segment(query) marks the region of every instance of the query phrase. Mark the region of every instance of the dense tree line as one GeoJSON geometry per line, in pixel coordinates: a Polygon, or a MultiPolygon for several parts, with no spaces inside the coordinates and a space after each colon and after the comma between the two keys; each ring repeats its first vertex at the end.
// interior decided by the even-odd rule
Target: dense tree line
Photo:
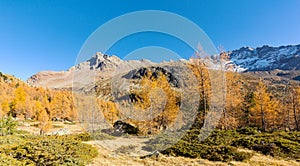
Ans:
{"type": "Polygon", "coordinates": [[[62,90],[51,90],[39,87],[33,87],[28,85],[20,80],[8,75],[1,74],[0,81],[0,117],[6,117],[10,116],[22,119],[28,119],[40,121],[41,132],[49,128],[51,120],[58,119],[73,121],[76,120],[76,113],[75,111],[71,92],[62,90]]]}
{"type": "MultiPolygon", "coordinates": [[[[226,81],[222,82],[226,84],[225,103],[224,109],[221,111],[222,115],[217,128],[224,129],[235,129],[245,127],[259,127],[262,131],[279,130],[300,130],[300,85],[293,81],[283,85],[276,85],[260,78],[255,78],[254,80],[250,80],[241,73],[233,72],[230,70],[223,70],[226,81]],[[284,89],[280,87],[284,85],[284,89]]],[[[209,74],[209,68],[208,61],[212,61],[209,57],[204,58],[198,53],[190,65],[191,68],[198,80],[198,89],[200,93],[200,100],[198,118],[199,120],[195,122],[198,129],[202,125],[207,113],[209,110],[211,91],[211,82],[209,74]]]]}

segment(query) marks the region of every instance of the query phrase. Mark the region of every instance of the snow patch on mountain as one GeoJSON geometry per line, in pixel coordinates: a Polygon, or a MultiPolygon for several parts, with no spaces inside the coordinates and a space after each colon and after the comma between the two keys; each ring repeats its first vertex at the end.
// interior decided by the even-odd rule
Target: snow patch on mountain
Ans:
{"type": "Polygon", "coordinates": [[[278,69],[285,70],[300,70],[300,45],[296,45],[292,46],[292,45],[276,47],[272,47],[265,45],[261,47],[258,47],[254,49],[250,47],[243,47],[237,50],[231,51],[229,52],[230,60],[234,63],[240,68],[246,69],[248,71],[261,71],[278,69]]]}

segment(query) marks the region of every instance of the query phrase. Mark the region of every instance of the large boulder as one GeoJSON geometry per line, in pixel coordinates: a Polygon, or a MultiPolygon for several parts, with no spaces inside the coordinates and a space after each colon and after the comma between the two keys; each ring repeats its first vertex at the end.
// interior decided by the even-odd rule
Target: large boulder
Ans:
{"type": "Polygon", "coordinates": [[[120,120],[119,120],[115,122],[113,126],[116,131],[118,132],[130,134],[138,134],[139,130],[138,128],[128,123],[124,122],[120,120]]]}

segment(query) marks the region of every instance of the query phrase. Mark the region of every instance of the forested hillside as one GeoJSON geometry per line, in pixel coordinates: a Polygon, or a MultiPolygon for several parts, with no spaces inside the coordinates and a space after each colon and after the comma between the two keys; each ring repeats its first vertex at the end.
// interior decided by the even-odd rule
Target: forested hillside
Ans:
{"type": "Polygon", "coordinates": [[[36,87],[30,86],[19,79],[9,75],[0,73],[0,116],[7,116],[9,115],[23,119],[27,119],[38,120],[42,118],[40,117],[46,116],[46,119],[63,119],[67,120],[72,121],[76,120],[76,113],[74,107],[72,96],[70,91],[62,90],[51,90],[40,87],[36,87]]]}
{"type": "MultiPolygon", "coordinates": [[[[291,81],[284,83],[279,83],[275,84],[266,79],[266,80],[249,73],[241,73],[226,71],[225,73],[226,81],[224,81],[226,87],[225,108],[221,111],[222,115],[218,127],[220,129],[235,129],[245,127],[259,127],[262,131],[283,130],[300,130],[299,126],[300,112],[300,89],[299,82],[295,81],[291,81]]],[[[209,111],[210,100],[212,91],[211,82],[209,75],[209,71],[206,62],[200,58],[196,58],[192,64],[190,65],[192,70],[197,77],[199,83],[200,99],[199,114],[201,120],[205,117],[205,112],[209,111]]]]}
{"type": "MultiPolygon", "coordinates": [[[[272,82],[268,79],[261,78],[252,73],[243,73],[233,72],[228,70],[223,72],[225,79],[223,83],[226,85],[225,92],[225,104],[224,109],[220,111],[221,117],[218,124],[216,124],[217,128],[224,130],[231,129],[235,129],[247,127],[256,127],[263,131],[285,130],[286,131],[299,130],[300,120],[300,89],[299,82],[293,81],[276,83],[272,82]]],[[[167,81],[168,75],[164,75],[159,71],[154,71],[148,70],[143,78],[132,81],[141,88],[130,90],[131,101],[134,106],[133,111],[137,111],[141,114],[142,111],[146,111],[150,106],[150,95],[157,100],[151,100],[153,105],[160,105],[160,92],[156,92],[157,88],[162,89],[167,95],[165,96],[166,104],[161,114],[151,120],[143,123],[149,123],[146,125],[130,119],[126,121],[141,128],[144,133],[151,128],[154,131],[159,128],[166,128],[174,122],[173,119],[177,116],[181,97],[177,87],[167,81]],[[144,128],[148,125],[148,129],[144,128]]],[[[205,117],[210,110],[212,90],[210,71],[207,66],[206,61],[200,58],[196,58],[186,64],[197,78],[197,88],[199,92],[199,97],[198,114],[195,122],[193,128],[201,128],[204,122],[205,117]]],[[[101,110],[112,125],[122,114],[114,105],[114,99],[109,98],[109,101],[99,99],[98,102],[101,106],[101,110]]],[[[98,95],[103,96],[99,94],[104,87],[100,82],[95,88],[98,95]]]]}

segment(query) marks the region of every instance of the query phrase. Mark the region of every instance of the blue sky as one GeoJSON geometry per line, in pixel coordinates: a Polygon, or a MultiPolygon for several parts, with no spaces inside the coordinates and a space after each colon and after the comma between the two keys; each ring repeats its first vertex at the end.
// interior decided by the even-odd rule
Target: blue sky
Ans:
{"type": "MultiPolygon", "coordinates": [[[[90,34],[107,21],[126,13],[143,10],[162,10],[172,12],[187,18],[195,23],[204,30],[216,46],[222,45],[227,50],[236,49],[243,46],[257,47],[265,44],[275,46],[293,44],[300,44],[300,1],[298,0],[223,0],[153,0],[149,1],[137,0],[106,0],[108,1],[76,0],[0,0],[0,71],[6,73],[14,75],[24,80],[36,72],[43,70],[65,70],[74,65],[76,57],[79,52],[81,47],[90,34]]],[[[180,53],[182,57],[187,58],[193,53],[186,51],[180,51],[180,47],[169,37],[163,37],[159,35],[144,34],[144,38],[149,38],[142,44],[147,45],[156,45],[162,43],[180,53]]],[[[126,38],[117,45],[112,48],[109,53],[118,55],[121,57],[137,48],[136,41],[138,34],[130,39],[126,38]]]]}

